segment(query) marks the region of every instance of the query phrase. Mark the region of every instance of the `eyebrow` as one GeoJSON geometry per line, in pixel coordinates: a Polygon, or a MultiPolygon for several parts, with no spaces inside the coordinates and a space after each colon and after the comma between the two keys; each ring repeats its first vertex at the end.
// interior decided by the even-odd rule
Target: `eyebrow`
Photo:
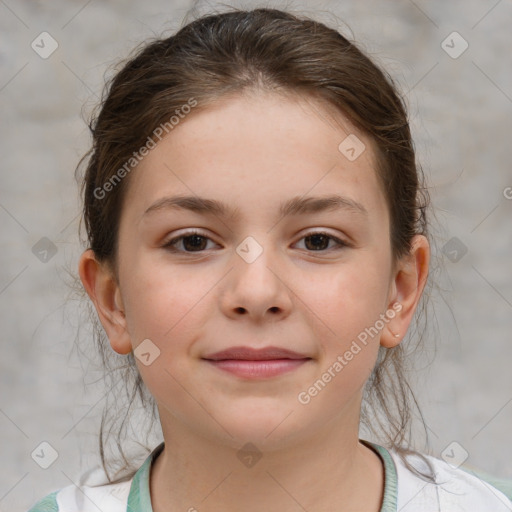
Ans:
{"type": "MultiPolygon", "coordinates": [[[[295,197],[281,204],[280,209],[280,213],[281,217],[317,213],[325,211],[345,210],[363,215],[368,217],[368,211],[362,204],[350,198],[336,195],[332,195],[319,197],[295,197]]],[[[159,211],[170,209],[183,209],[195,212],[201,214],[209,214],[224,218],[234,218],[240,214],[238,207],[234,209],[222,202],[213,199],[203,198],[196,196],[172,196],[159,199],[146,209],[143,216],[159,211]]]]}

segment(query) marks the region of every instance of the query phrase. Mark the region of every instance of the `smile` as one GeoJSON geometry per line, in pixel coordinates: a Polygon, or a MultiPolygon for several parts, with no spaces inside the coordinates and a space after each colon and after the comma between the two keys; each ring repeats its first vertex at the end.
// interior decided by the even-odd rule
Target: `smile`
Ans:
{"type": "Polygon", "coordinates": [[[302,359],[286,359],[264,360],[250,360],[234,359],[212,360],[206,360],[208,363],[222,371],[228,372],[242,378],[253,379],[263,379],[278,376],[292,371],[297,369],[307,362],[311,360],[309,357],[302,359]]]}

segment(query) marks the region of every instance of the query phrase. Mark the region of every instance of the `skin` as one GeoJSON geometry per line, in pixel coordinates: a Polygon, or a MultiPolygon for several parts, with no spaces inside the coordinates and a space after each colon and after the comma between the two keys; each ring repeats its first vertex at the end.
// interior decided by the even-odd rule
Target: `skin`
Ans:
{"type": "Polygon", "coordinates": [[[375,363],[380,345],[391,348],[400,343],[408,328],[428,275],[429,247],[425,236],[415,236],[410,254],[394,263],[391,256],[388,207],[376,175],[372,142],[340,115],[332,119],[322,104],[312,98],[260,93],[231,96],[205,109],[194,111],[151,151],[130,176],[119,229],[118,281],[89,249],[80,258],[79,273],[115,352],[127,354],[148,338],[161,352],[149,366],[136,361],[144,382],[157,401],[166,448],[153,465],[150,485],[153,511],[175,510],[228,511],[317,511],[352,510],[379,511],[385,482],[381,459],[358,440],[358,430],[363,387],[375,363]],[[207,354],[236,345],[277,346],[305,354],[312,359],[292,372],[262,380],[245,380],[215,368],[201,358],[207,354]],[[298,403],[297,395],[311,387],[363,331],[398,301],[402,310],[307,404],[298,403]],[[345,209],[279,218],[279,204],[293,197],[330,195],[335,192],[363,204],[368,215],[345,209]],[[178,194],[191,195],[222,201],[239,212],[232,218],[163,208],[144,215],[147,208],[161,198],[178,194]],[[337,148],[349,133],[356,134],[367,148],[355,161],[349,161],[337,148]],[[200,252],[194,252],[193,241],[175,243],[176,253],[161,246],[194,227],[202,232],[200,252]],[[250,235],[264,250],[254,262],[248,264],[235,250],[250,235]],[[249,468],[236,455],[248,441],[257,447],[263,457],[249,468]],[[332,238],[325,242],[303,237],[322,230],[348,244],[339,248],[332,238]]]}

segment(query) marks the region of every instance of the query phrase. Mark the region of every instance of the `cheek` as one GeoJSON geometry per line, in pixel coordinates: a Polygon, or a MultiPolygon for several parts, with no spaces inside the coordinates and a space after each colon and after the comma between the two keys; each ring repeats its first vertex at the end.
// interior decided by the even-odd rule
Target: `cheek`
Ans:
{"type": "Polygon", "coordinates": [[[307,301],[327,326],[332,326],[332,330],[344,341],[348,337],[355,336],[364,328],[374,324],[384,310],[388,287],[387,273],[383,266],[368,258],[364,259],[358,257],[358,261],[349,262],[340,265],[336,271],[330,271],[320,278],[316,277],[306,284],[304,290],[305,297],[309,297],[307,301]]]}
{"type": "Polygon", "coordinates": [[[165,403],[171,395],[178,402],[188,403],[179,383],[185,381],[190,372],[189,363],[189,350],[200,332],[204,319],[211,315],[211,311],[207,311],[209,305],[207,292],[215,285],[216,280],[193,268],[177,267],[154,259],[145,262],[141,259],[141,263],[132,262],[131,271],[123,290],[126,296],[125,306],[129,334],[134,350],[144,340],[149,339],[156,348],[149,344],[149,351],[152,355],[150,364],[146,365],[136,357],[138,369],[146,385],[158,402],[165,403]],[[158,355],[153,358],[153,353],[158,355]]]}
{"type": "Polygon", "coordinates": [[[380,335],[383,325],[379,315],[384,314],[388,287],[386,263],[368,253],[359,255],[345,264],[340,265],[337,272],[328,272],[322,280],[314,279],[305,286],[303,293],[307,290],[315,290],[314,295],[309,302],[316,315],[311,316],[317,340],[322,352],[321,371],[328,383],[329,390],[323,397],[328,400],[332,400],[342,405],[344,400],[363,386],[371,373],[378,355],[380,335]]]}
{"type": "MultiPolygon", "coordinates": [[[[323,281],[323,287],[318,287],[311,308],[317,314],[311,316],[316,337],[322,352],[319,366],[320,370],[319,380],[323,381],[325,385],[315,401],[316,405],[321,408],[323,403],[334,404],[333,411],[341,410],[346,404],[349,397],[354,397],[365,384],[375,365],[380,345],[380,330],[375,331],[375,325],[383,311],[382,307],[387,289],[383,280],[383,275],[375,268],[371,270],[368,265],[356,272],[354,268],[341,269],[336,275],[323,281]]],[[[312,387],[312,393],[318,392],[312,387]]]]}
{"type": "Polygon", "coordinates": [[[145,338],[153,339],[162,350],[169,346],[171,341],[174,345],[192,324],[197,327],[197,322],[194,318],[205,303],[205,295],[214,285],[215,281],[208,279],[204,272],[200,273],[193,266],[185,267],[172,266],[160,260],[145,261],[141,259],[140,263],[132,262],[131,271],[125,282],[123,290],[125,297],[125,307],[129,333],[135,346],[145,338]]]}

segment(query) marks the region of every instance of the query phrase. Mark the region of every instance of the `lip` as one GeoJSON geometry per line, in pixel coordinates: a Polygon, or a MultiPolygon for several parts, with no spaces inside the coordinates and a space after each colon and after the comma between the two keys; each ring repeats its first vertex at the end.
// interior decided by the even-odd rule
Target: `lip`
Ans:
{"type": "Polygon", "coordinates": [[[224,360],[235,360],[258,361],[281,360],[286,359],[290,360],[311,359],[309,356],[279,347],[271,346],[258,349],[246,346],[236,346],[204,356],[203,359],[215,361],[224,360]]]}
{"type": "Polygon", "coordinates": [[[311,357],[290,350],[272,346],[259,349],[255,349],[245,346],[237,346],[205,356],[203,359],[213,366],[221,370],[235,375],[238,377],[248,379],[263,379],[278,376],[293,371],[312,359],[311,357]]]}

